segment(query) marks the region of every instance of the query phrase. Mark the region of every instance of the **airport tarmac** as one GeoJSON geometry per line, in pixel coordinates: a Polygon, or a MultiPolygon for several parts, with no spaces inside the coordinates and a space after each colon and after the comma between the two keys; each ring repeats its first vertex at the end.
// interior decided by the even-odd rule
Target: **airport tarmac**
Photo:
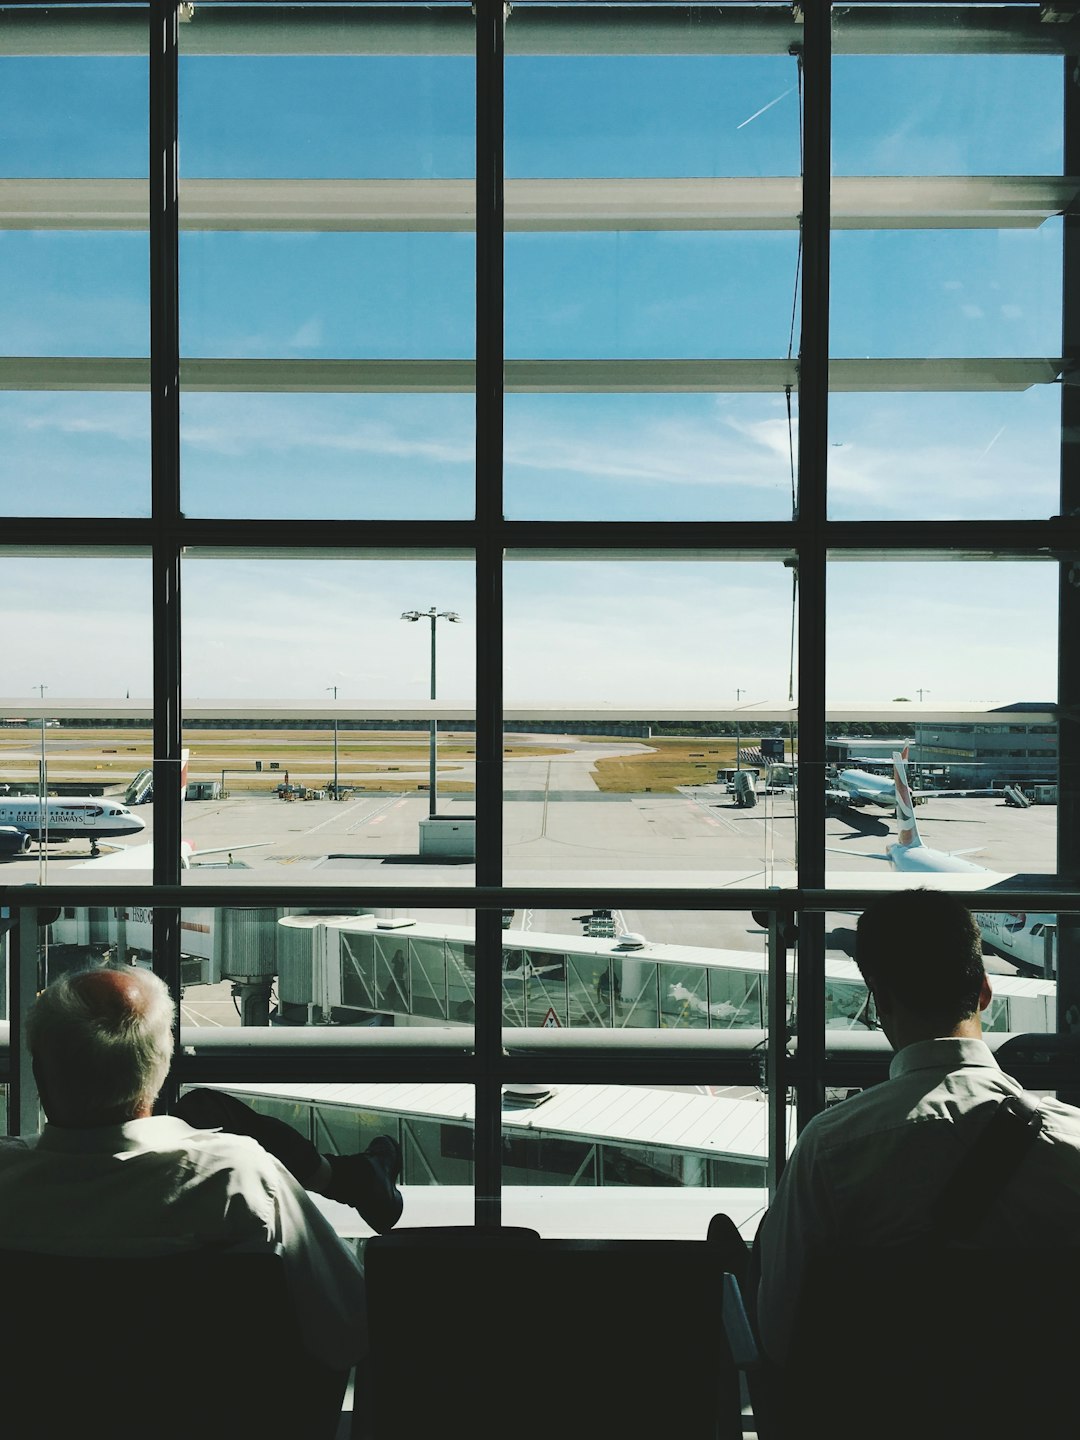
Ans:
{"type": "MultiPolygon", "coordinates": [[[[507,884],[705,886],[740,884],[755,888],[774,884],[776,872],[790,872],[795,862],[795,822],[792,796],[762,796],[756,807],[739,808],[720,786],[700,786],[673,794],[607,794],[594,789],[569,793],[561,774],[554,785],[508,791],[504,807],[505,880],[507,884]]],[[[318,884],[470,885],[474,867],[466,860],[420,857],[420,824],[430,811],[426,792],[372,793],[342,800],[282,800],[269,795],[186,802],[182,832],[195,851],[185,883],[243,884],[304,883],[318,884]]],[[[1053,871],[1057,812],[1053,805],[1016,810],[995,799],[942,797],[919,806],[919,822],[926,845],[963,855],[989,870],[1038,874],[1053,871]]],[[[860,809],[830,815],[825,819],[828,873],[873,873],[884,867],[885,848],[895,837],[895,819],[889,812],[860,809]]],[[[147,881],[136,869],[73,867],[89,858],[88,844],[76,841],[48,846],[48,877],[79,883],[147,881]]],[[[1,873],[5,883],[34,882],[39,863],[36,851],[8,862],[1,873]]],[[[475,814],[472,795],[439,795],[438,814],[467,819],[475,814]]],[[[135,810],[147,823],[138,843],[153,841],[152,806],[135,810]]],[[[102,851],[123,848],[102,841],[102,851]]]]}
{"type": "MultiPolygon", "coordinates": [[[[721,786],[700,786],[670,795],[606,795],[594,789],[569,793],[562,776],[572,769],[563,761],[556,790],[546,762],[531,761],[531,795],[517,782],[504,807],[506,883],[543,887],[552,885],[669,887],[766,886],[794,868],[795,818],[791,795],[762,796],[756,807],[740,808],[721,786]]],[[[269,795],[186,802],[182,828],[195,853],[183,880],[197,906],[199,885],[311,886],[315,904],[319,887],[350,885],[386,888],[386,910],[392,914],[394,892],[408,885],[454,889],[474,883],[473,864],[420,858],[419,825],[428,814],[427,792],[351,796],[348,800],[281,800],[269,795]]],[[[1047,872],[1053,868],[1057,811],[1052,805],[1016,810],[994,799],[941,797],[919,806],[919,823],[927,843],[945,851],[964,851],[977,863],[998,871],[1047,872]]],[[[615,912],[613,931],[640,933],[653,942],[766,953],[766,934],[748,912],[644,910],[615,912]]],[[[829,873],[869,877],[892,873],[880,857],[895,834],[895,816],[862,808],[826,817],[829,873]]],[[[78,868],[89,858],[85,844],[50,845],[44,879],[55,883],[146,884],[150,870],[78,868]]],[[[556,911],[542,905],[542,893],[533,907],[514,912],[513,931],[581,937],[588,932],[580,911],[556,911]]],[[[185,996],[185,1023],[218,1026],[238,1023],[231,987],[201,987],[185,996]]],[[[855,916],[831,913],[826,916],[826,953],[850,957],[853,948],[855,916]]],[[[0,874],[8,885],[38,881],[39,858],[32,854],[6,862],[0,874]]],[[[439,814],[472,816],[472,796],[440,796],[439,814]]],[[[450,904],[421,918],[468,924],[470,917],[450,904]]],[[[139,840],[152,841],[152,806],[137,808],[148,827],[139,840]]],[[[989,970],[1012,974],[1011,964],[988,956],[989,970]]]]}
{"type": "MultiPolygon", "coordinates": [[[[795,863],[795,817],[791,795],[761,796],[756,807],[740,808],[720,785],[696,786],[674,794],[608,794],[567,784],[575,775],[575,760],[559,756],[559,763],[532,760],[515,771],[504,809],[505,883],[533,886],[756,887],[788,882],[795,863]]],[[[461,888],[475,883],[475,866],[468,861],[419,856],[420,822],[428,816],[427,792],[356,795],[342,801],[243,796],[185,803],[182,833],[195,850],[184,880],[196,905],[199,885],[230,886],[386,887],[388,903],[401,886],[461,888]]],[[[942,795],[919,806],[919,822],[927,845],[958,852],[991,870],[1036,876],[1053,870],[1057,812],[1054,805],[1015,810],[994,798],[954,798],[942,795]]],[[[851,875],[850,885],[867,884],[892,873],[882,856],[895,834],[895,817],[884,811],[861,809],[830,814],[825,822],[829,878],[851,875]]],[[[744,950],[764,948],[764,935],[746,912],[657,912],[616,915],[616,929],[642,932],[652,940],[744,950]]],[[[81,842],[50,846],[43,872],[47,883],[148,884],[149,868],[140,869],[83,867],[89,852],[81,842]]],[[[550,933],[582,934],[575,917],[538,908],[515,914],[514,926],[550,933]]],[[[827,916],[829,953],[851,954],[854,920],[849,916],[827,916]]],[[[39,858],[33,853],[7,861],[0,873],[7,884],[38,882],[39,858]]],[[[439,815],[473,816],[473,796],[440,795],[439,815]]],[[[137,809],[148,825],[139,841],[152,841],[152,806],[137,809]]]]}

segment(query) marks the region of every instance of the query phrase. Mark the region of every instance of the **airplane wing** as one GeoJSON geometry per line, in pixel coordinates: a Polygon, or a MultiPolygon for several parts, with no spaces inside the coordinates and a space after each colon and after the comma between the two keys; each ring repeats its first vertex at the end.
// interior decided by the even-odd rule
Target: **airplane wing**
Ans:
{"type": "Polygon", "coordinates": [[[196,849],[192,848],[189,857],[189,865],[196,867],[207,856],[232,853],[253,848],[262,848],[276,842],[268,840],[261,842],[249,842],[237,845],[228,845],[196,849]]]}
{"type": "Polygon", "coordinates": [[[888,855],[863,851],[855,851],[838,847],[825,846],[826,851],[837,854],[842,854],[850,857],[855,855],[861,858],[880,861],[889,863],[888,855]]]}
{"type": "Polygon", "coordinates": [[[912,795],[919,798],[985,798],[1002,795],[1003,791],[987,787],[967,789],[915,789],[911,790],[912,795]]]}
{"type": "Polygon", "coordinates": [[[78,862],[68,867],[71,871],[86,869],[119,869],[128,870],[153,868],[153,841],[140,845],[121,847],[91,859],[78,862]]]}

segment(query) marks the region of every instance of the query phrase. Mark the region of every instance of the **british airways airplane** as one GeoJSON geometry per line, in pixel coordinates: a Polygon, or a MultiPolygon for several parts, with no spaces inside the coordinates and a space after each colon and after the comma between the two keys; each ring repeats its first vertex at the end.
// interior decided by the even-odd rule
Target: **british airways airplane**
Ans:
{"type": "MultiPolygon", "coordinates": [[[[893,868],[900,872],[943,873],[968,873],[988,876],[994,874],[986,868],[963,858],[961,854],[944,852],[926,846],[921,838],[906,774],[905,755],[893,753],[898,834],[896,842],[887,847],[886,856],[893,868]]],[[[1050,945],[1056,932],[1056,915],[1047,913],[995,912],[973,912],[985,945],[1014,963],[1026,973],[1041,975],[1045,973],[1048,928],[1052,927],[1050,945]]],[[[1056,973],[1056,956],[1051,949],[1051,964],[1056,973]]]]}
{"type": "Polygon", "coordinates": [[[145,822],[119,802],[101,798],[47,799],[43,801],[32,797],[11,797],[0,800],[0,859],[9,859],[28,852],[33,842],[39,840],[49,843],[88,838],[92,856],[99,855],[98,841],[131,836],[145,829],[145,822]]]}

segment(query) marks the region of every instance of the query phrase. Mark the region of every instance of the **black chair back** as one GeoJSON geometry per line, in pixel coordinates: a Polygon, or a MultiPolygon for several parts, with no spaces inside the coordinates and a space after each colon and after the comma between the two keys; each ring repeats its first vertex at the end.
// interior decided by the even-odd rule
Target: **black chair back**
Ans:
{"type": "Polygon", "coordinates": [[[482,1231],[464,1226],[459,1230],[400,1229],[367,1242],[365,1256],[371,1340],[371,1393],[374,1440],[426,1440],[461,1423],[472,1439],[590,1440],[607,1433],[625,1440],[655,1440],[668,1434],[691,1440],[742,1440],[739,1377],[727,1349],[722,1326],[723,1269],[720,1249],[704,1241],[540,1239],[534,1232],[482,1231]]]}
{"type": "Polygon", "coordinates": [[[118,1440],[232,1440],[249,1435],[265,1440],[335,1440],[348,1376],[324,1367],[303,1349],[278,1247],[261,1246],[225,1251],[198,1251],[140,1258],[87,1258],[0,1251],[0,1378],[9,1433],[21,1440],[71,1440],[83,1436],[118,1440]]]}

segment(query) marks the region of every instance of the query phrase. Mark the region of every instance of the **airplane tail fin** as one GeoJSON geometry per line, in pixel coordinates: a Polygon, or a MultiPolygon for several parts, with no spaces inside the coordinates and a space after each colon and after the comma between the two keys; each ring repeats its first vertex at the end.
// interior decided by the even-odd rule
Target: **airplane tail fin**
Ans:
{"type": "MultiPolygon", "coordinates": [[[[180,792],[181,814],[181,828],[182,824],[183,811],[188,783],[190,750],[186,748],[181,750],[180,763],[180,792]]],[[[181,839],[180,854],[180,864],[183,869],[190,868],[190,855],[192,847],[185,840],[181,839]]]]}
{"type": "Polygon", "coordinates": [[[923,845],[915,816],[914,804],[907,776],[906,765],[908,757],[908,748],[906,745],[901,753],[893,752],[894,776],[898,830],[897,844],[903,848],[915,848],[923,845]]]}

